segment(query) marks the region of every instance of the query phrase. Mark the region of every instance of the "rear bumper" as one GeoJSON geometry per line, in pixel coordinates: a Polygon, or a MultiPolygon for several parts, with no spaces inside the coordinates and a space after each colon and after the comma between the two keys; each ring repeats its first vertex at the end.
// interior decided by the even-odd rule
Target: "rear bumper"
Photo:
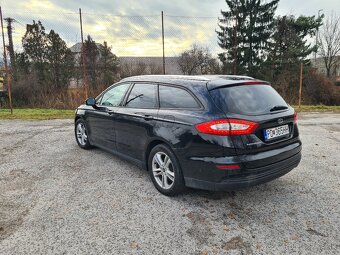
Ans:
{"type": "Polygon", "coordinates": [[[196,179],[188,177],[184,177],[186,186],[188,187],[206,190],[216,191],[235,190],[243,188],[249,187],[267,182],[280,177],[291,171],[293,169],[298,166],[298,165],[301,160],[301,152],[300,152],[286,159],[273,164],[262,167],[249,169],[243,169],[243,173],[235,175],[230,175],[224,179],[220,182],[215,182],[196,179]]]}

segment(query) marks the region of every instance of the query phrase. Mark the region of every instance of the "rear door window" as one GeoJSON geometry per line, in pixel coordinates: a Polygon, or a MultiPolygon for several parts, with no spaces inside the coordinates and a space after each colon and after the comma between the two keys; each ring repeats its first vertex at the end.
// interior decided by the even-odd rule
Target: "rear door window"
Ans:
{"type": "Polygon", "coordinates": [[[153,84],[136,83],[133,87],[130,93],[126,102],[125,106],[129,108],[140,108],[145,109],[156,108],[158,107],[157,102],[157,85],[153,84]]]}
{"type": "Polygon", "coordinates": [[[283,108],[288,106],[282,97],[269,85],[243,85],[239,86],[225,87],[215,89],[210,92],[216,104],[220,108],[225,112],[247,115],[257,115],[270,113],[273,108],[279,106],[283,108]]]}
{"type": "Polygon", "coordinates": [[[163,108],[180,108],[184,109],[187,108],[189,109],[200,108],[200,106],[193,96],[187,91],[183,89],[176,87],[160,85],[159,88],[160,107],[163,108]]]}

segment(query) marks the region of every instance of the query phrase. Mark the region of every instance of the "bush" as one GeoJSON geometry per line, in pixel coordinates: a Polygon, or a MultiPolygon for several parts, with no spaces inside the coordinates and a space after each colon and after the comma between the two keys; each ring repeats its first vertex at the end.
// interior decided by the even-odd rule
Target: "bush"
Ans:
{"type": "MultiPolygon", "coordinates": [[[[324,75],[317,72],[313,68],[305,67],[304,69],[302,91],[302,104],[307,105],[317,105],[321,104],[326,105],[340,105],[340,87],[336,86],[334,82],[330,80],[324,75]]],[[[283,71],[277,76],[276,76],[274,81],[271,81],[272,85],[288,103],[293,104],[298,104],[299,92],[299,85],[300,79],[298,69],[299,71],[299,67],[295,67],[296,70],[283,71]]]]}
{"type": "Polygon", "coordinates": [[[320,104],[327,105],[340,105],[340,87],[336,86],[334,82],[329,79],[325,76],[316,72],[316,71],[312,70],[306,75],[303,81],[303,89],[302,93],[303,97],[302,100],[303,104],[312,105],[320,104]]]}

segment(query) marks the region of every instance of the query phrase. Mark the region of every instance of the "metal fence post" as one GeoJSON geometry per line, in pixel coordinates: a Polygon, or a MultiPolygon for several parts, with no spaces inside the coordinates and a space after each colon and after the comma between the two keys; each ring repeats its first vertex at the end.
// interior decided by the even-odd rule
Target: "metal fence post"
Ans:
{"type": "Polygon", "coordinates": [[[82,46],[81,47],[81,56],[82,60],[83,74],[83,81],[85,92],[85,97],[88,98],[88,91],[87,80],[86,69],[86,65],[85,60],[86,62],[85,54],[85,50],[83,37],[83,33],[82,18],[81,8],[79,8],[80,25],[81,39],[82,46]]]}
{"type": "Polygon", "coordinates": [[[299,99],[298,106],[300,110],[301,107],[302,94],[302,90],[303,74],[303,65],[301,62],[300,67],[300,76],[299,91],[299,99]]]}
{"type": "Polygon", "coordinates": [[[164,76],[166,74],[165,63],[165,50],[164,35],[164,15],[162,10],[161,14],[162,26],[162,41],[163,57],[163,72],[164,76]]]}

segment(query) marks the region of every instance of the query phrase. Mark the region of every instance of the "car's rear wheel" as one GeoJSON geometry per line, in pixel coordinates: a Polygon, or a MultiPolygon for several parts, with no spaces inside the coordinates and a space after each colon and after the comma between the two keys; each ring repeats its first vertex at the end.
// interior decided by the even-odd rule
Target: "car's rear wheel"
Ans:
{"type": "Polygon", "coordinates": [[[85,123],[82,119],[78,119],[76,122],[75,127],[75,135],[78,146],[84,149],[89,149],[92,147],[89,141],[87,132],[85,123]]]}
{"type": "Polygon", "coordinates": [[[156,146],[151,150],[148,161],[149,170],[151,178],[154,184],[158,191],[165,195],[169,196],[173,196],[178,194],[182,192],[185,188],[184,181],[181,169],[177,159],[171,149],[165,145],[161,144],[156,146]]]}

